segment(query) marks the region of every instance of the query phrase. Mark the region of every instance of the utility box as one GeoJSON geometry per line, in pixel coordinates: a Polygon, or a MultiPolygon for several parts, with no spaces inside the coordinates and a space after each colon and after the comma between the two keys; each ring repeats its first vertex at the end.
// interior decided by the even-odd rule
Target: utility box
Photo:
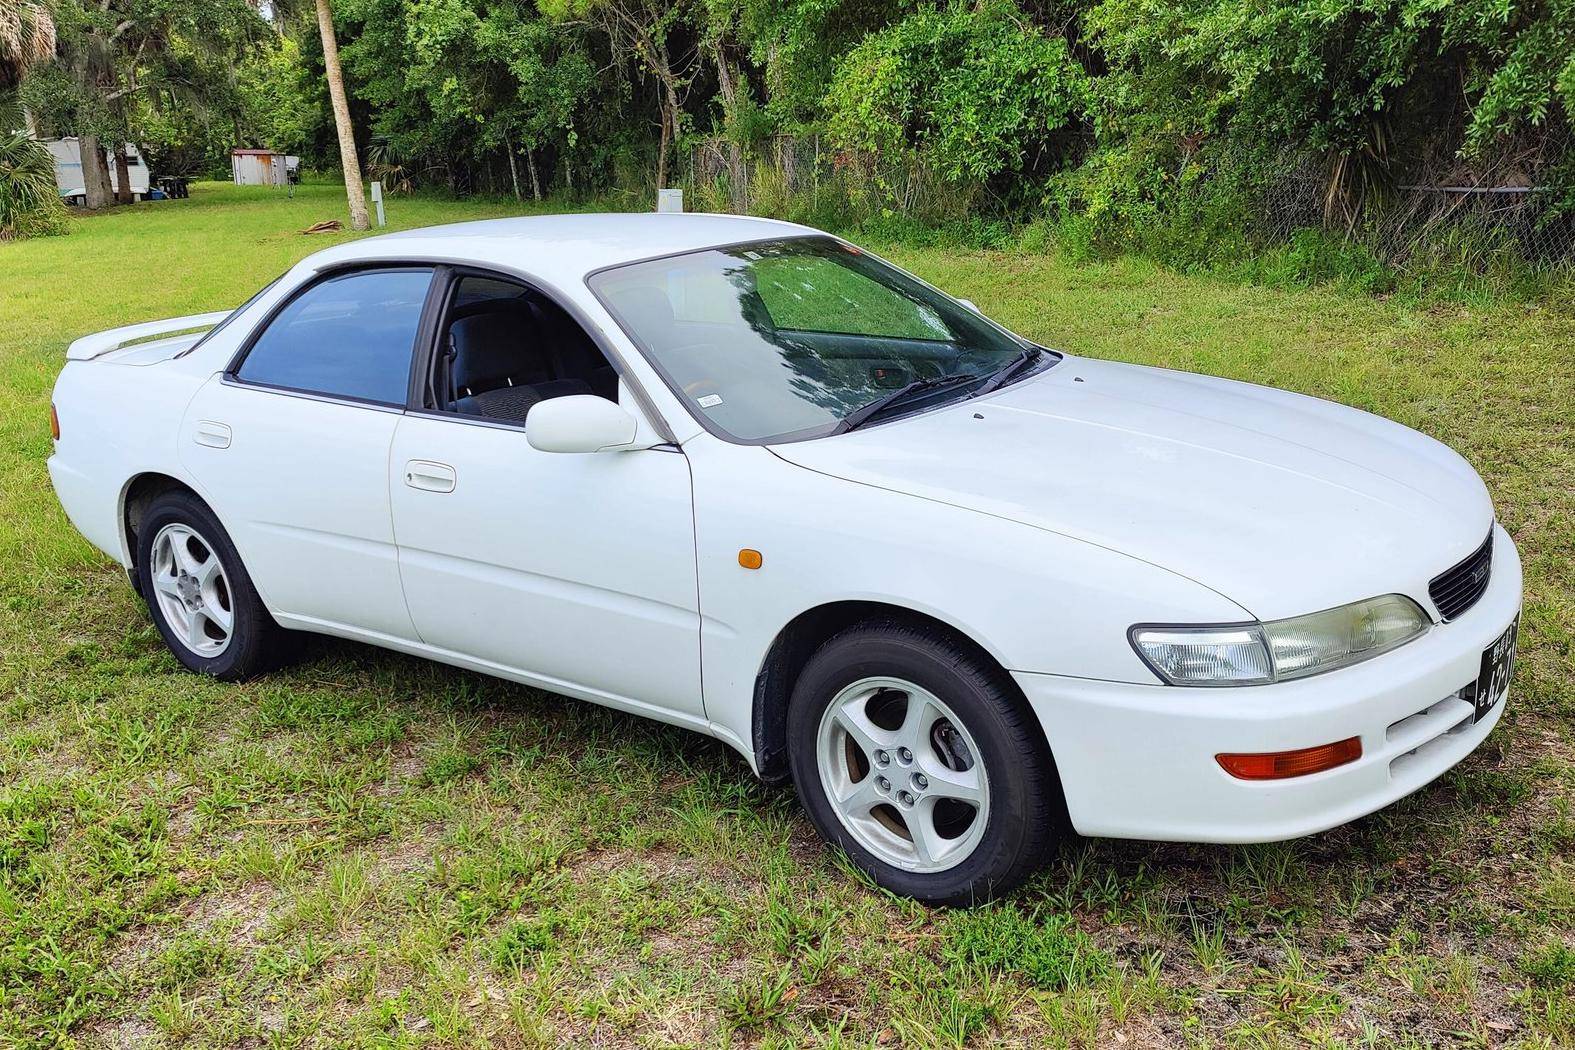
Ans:
{"type": "Polygon", "coordinates": [[[660,213],[680,213],[684,212],[683,193],[682,188],[663,188],[658,190],[656,211],[660,213]]]}

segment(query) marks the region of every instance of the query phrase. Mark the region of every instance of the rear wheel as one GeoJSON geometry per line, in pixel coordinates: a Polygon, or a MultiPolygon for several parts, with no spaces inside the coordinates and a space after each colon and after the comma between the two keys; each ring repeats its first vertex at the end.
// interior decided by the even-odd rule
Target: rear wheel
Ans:
{"type": "Polygon", "coordinates": [[[830,640],[811,658],[795,687],[789,710],[790,762],[799,796],[819,830],[886,888],[937,904],[970,904],[992,898],[1016,885],[1036,868],[1060,836],[1062,806],[1054,768],[1037,725],[999,667],[942,630],[891,623],[857,625],[830,640]]]}
{"type": "Polygon", "coordinates": [[[190,670],[227,680],[242,679],[280,665],[296,651],[291,634],[278,626],[261,602],[230,538],[207,506],[189,493],[171,492],[156,498],[139,523],[137,573],[157,629],[176,658],[190,670]]]}

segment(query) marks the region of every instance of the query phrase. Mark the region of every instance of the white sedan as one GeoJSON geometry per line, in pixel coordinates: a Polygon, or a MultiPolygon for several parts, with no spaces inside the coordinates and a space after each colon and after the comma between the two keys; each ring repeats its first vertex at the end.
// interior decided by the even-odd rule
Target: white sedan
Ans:
{"type": "Polygon", "coordinates": [[[300,630],[360,640],[663,720],[725,740],[768,782],[791,780],[816,827],[883,885],[931,902],[981,901],[1023,880],[1066,834],[1216,842],[1279,840],[1343,824],[1416,790],[1468,755],[1500,720],[1513,661],[1522,583],[1519,559],[1476,472],[1449,448],[1395,423],[1317,399],[1203,376],[1089,360],[1037,346],[856,246],[803,226],[742,217],[638,214],[520,218],[424,229],[342,244],[304,260],[235,311],[132,326],[76,340],[55,389],[52,482],[75,527],[126,568],[174,655],[191,670],[233,680],[276,666],[300,630]]]}

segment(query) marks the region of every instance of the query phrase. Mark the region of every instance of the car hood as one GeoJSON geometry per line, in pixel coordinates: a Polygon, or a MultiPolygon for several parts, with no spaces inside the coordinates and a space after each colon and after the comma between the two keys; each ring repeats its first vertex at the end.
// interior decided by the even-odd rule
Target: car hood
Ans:
{"type": "Polygon", "coordinates": [[[1065,535],[1155,564],[1208,586],[1265,621],[1310,612],[1386,593],[1408,593],[1428,608],[1427,581],[1477,549],[1492,526],[1493,510],[1484,484],[1468,464],[1444,445],[1381,417],[1303,395],[1181,372],[1068,357],[1051,369],[985,397],[826,439],[772,446],[779,457],[824,474],[987,513],[1065,535]]]}

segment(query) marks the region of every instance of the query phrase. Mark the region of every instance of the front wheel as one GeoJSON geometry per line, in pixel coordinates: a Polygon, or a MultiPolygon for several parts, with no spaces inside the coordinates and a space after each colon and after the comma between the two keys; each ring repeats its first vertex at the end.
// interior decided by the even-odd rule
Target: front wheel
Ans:
{"type": "Polygon", "coordinates": [[[177,491],[156,498],[139,523],[137,572],[141,589],[160,634],[176,658],[190,670],[226,680],[239,680],[272,668],[288,659],[295,649],[291,634],[278,626],[261,601],[230,538],[209,508],[193,495],[177,491]]]}
{"type": "Polygon", "coordinates": [[[982,655],[940,630],[893,623],[854,626],[825,643],[809,661],[793,691],[788,716],[791,767],[798,794],[816,827],[886,888],[934,904],[972,904],[1000,895],[1029,876],[1055,844],[1063,820],[1058,781],[1041,731],[1002,671],[982,655]]]}

